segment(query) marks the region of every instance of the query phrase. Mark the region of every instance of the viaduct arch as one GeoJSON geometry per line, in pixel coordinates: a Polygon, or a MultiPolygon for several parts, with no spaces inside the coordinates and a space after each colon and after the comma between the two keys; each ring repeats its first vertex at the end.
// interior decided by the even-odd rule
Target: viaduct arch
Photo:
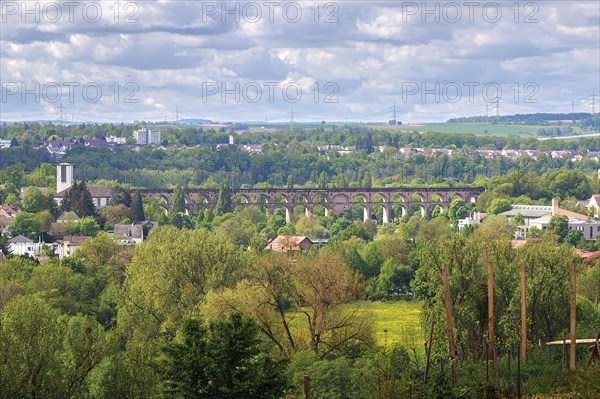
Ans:
{"type": "MultiPolygon", "coordinates": [[[[358,205],[364,207],[364,220],[369,219],[375,206],[383,207],[383,223],[389,223],[392,219],[392,206],[400,207],[403,215],[407,215],[413,205],[420,207],[422,214],[428,215],[433,207],[439,206],[442,210],[449,206],[451,198],[455,196],[466,202],[475,202],[478,196],[485,191],[485,187],[431,188],[416,188],[402,187],[400,188],[308,188],[290,189],[280,188],[258,189],[231,189],[232,202],[233,206],[260,206],[268,209],[285,208],[286,214],[286,221],[291,221],[293,217],[293,209],[300,205],[304,207],[307,213],[311,213],[316,206],[323,206],[327,210],[339,214],[345,210],[358,205]]],[[[184,189],[186,208],[189,213],[198,208],[215,208],[219,189],[184,189]]],[[[167,210],[171,207],[174,189],[141,189],[136,191],[149,199],[164,198],[164,206],[167,210]]]]}

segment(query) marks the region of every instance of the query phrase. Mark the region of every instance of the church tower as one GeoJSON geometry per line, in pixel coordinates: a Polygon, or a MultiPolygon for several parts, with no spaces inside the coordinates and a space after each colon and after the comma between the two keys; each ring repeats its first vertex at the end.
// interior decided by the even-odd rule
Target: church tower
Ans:
{"type": "Polygon", "coordinates": [[[71,187],[73,183],[73,165],[68,163],[62,163],[57,166],[57,193],[59,193],[66,189],[71,187]]]}

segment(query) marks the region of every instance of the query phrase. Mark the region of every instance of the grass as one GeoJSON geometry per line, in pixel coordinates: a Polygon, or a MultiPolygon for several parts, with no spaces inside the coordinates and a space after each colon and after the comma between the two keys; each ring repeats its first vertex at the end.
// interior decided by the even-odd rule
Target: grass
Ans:
{"type": "MultiPolygon", "coordinates": [[[[378,302],[360,301],[351,304],[350,306],[354,306],[358,305],[358,309],[368,314],[371,318],[373,322],[374,337],[377,345],[390,345],[394,343],[400,343],[408,349],[415,348],[417,355],[424,356],[424,347],[425,337],[422,331],[420,320],[421,307],[421,303],[416,301],[378,302]]],[[[301,315],[296,315],[290,322],[290,326],[296,335],[304,335],[306,330],[305,327],[306,319],[301,315]]]]}
{"type": "Polygon", "coordinates": [[[380,345],[389,345],[395,343],[399,343],[408,347],[414,344],[417,350],[422,350],[425,338],[422,333],[420,317],[421,311],[421,303],[415,301],[407,302],[403,301],[393,302],[368,302],[364,301],[359,303],[361,308],[371,314],[374,322],[374,333],[376,341],[380,345]]]}
{"type": "MultiPolygon", "coordinates": [[[[454,133],[471,134],[483,136],[493,136],[516,137],[526,138],[529,137],[537,138],[537,131],[543,128],[548,130],[549,126],[533,125],[492,124],[488,123],[419,123],[414,125],[370,125],[368,126],[380,130],[407,130],[423,132],[454,133]]],[[[573,127],[573,135],[586,133],[577,127],[573,127]]]]}

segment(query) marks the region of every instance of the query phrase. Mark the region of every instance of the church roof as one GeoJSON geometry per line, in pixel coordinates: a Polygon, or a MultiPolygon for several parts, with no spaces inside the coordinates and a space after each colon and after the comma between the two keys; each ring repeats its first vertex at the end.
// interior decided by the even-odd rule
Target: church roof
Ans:
{"type": "MultiPolygon", "coordinates": [[[[110,198],[112,195],[112,188],[105,186],[87,186],[87,188],[90,193],[92,198],[110,198]]],[[[56,197],[65,197],[71,188],[71,187],[64,190],[54,195],[56,197]]]]}

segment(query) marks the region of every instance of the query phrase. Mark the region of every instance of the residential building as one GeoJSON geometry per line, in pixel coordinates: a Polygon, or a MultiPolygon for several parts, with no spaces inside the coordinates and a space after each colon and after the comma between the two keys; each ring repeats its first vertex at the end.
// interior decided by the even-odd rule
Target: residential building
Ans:
{"type": "Polygon", "coordinates": [[[511,205],[512,209],[511,210],[500,213],[499,216],[503,216],[508,218],[510,220],[519,214],[524,218],[524,225],[529,227],[530,221],[540,217],[552,214],[552,206],[528,205],[511,205]]]}
{"type": "Polygon", "coordinates": [[[110,143],[114,143],[119,145],[126,144],[126,140],[128,140],[124,137],[118,137],[110,135],[107,140],[110,143]]]}
{"type": "Polygon", "coordinates": [[[9,234],[9,227],[11,222],[17,213],[10,205],[6,204],[0,208],[0,233],[5,234],[9,234]]]}
{"type": "Polygon", "coordinates": [[[68,257],[73,255],[75,250],[86,241],[92,237],[88,236],[66,236],[61,240],[57,240],[54,244],[56,248],[56,253],[61,260],[64,257],[68,257]]]}
{"type": "Polygon", "coordinates": [[[585,239],[592,241],[596,239],[596,236],[600,235],[600,221],[593,219],[588,216],[560,208],[558,199],[552,198],[552,206],[522,205],[512,205],[512,209],[508,211],[498,214],[506,217],[510,220],[519,214],[523,217],[524,223],[516,228],[515,233],[515,238],[525,238],[530,230],[534,226],[540,230],[544,230],[547,226],[552,216],[557,215],[562,215],[568,217],[568,222],[569,230],[578,230],[582,232],[585,239]]]}
{"type": "Polygon", "coordinates": [[[133,136],[139,146],[140,145],[154,144],[161,145],[161,131],[157,129],[143,128],[133,132],[133,136]]]}
{"type": "Polygon", "coordinates": [[[290,252],[303,251],[307,251],[312,247],[313,243],[310,239],[304,236],[298,236],[280,235],[268,244],[265,249],[277,251],[290,252]]]}
{"type": "Polygon", "coordinates": [[[4,139],[0,140],[0,148],[10,148],[11,146],[11,140],[2,140],[4,139]]]}
{"type": "Polygon", "coordinates": [[[153,221],[143,220],[145,221],[140,221],[132,223],[135,225],[141,225],[143,229],[143,233],[144,237],[147,237],[151,229],[155,227],[158,227],[159,223],[158,221],[153,221]]]}
{"type": "Polygon", "coordinates": [[[114,237],[117,243],[121,245],[134,245],[138,244],[142,242],[144,238],[144,226],[140,224],[116,224],[114,227],[114,237]]]}
{"type": "Polygon", "coordinates": [[[587,208],[594,211],[594,215],[599,218],[600,218],[600,194],[595,194],[597,195],[592,195],[591,199],[588,201],[587,208]]]}
{"type": "Polygon", "coordinates": [[[67,141],[59,140],[44,141],[44,145],[48,152],[54,156],[59,159],[65,156],[67,151],[71,149],[73,145],[76,145],[76,142],[67,141]]]}
{"type": "MultiPolygon", "coordinates": [[[[580,231],[583,235],[584,239],[588,241],[595,241],[597,236],[600,236],[600,221],[595,219],[583,220],[579,218],[569,217],[568,220],[568,229],[571,230],[580,231]]],[[[546,229],[550,221],[551,216],[543,216],[530,222],[531,227],[535,226],[540,230],[546,229]]]]}
{"type": "Polygon", "coordinates": [[[63,212],[59,217],[58,216],[57,223],[74,223],[81,219],[80,218],[75,212],[71,211],[67,212],[63,212]]]}
{"type": "Polygon", "coordinates": [[[486,215],[485,213],[478,212],[474,212],[473,215],[463,219],[459,219],[458,222],[458,229],[462,231],[465,226],[470,225],[476,225],[481,224],[484,219],[485,219],[486,215]]]}
{"type": "Polygon", "coordinates": [[[8,240],[10,250],[13,255],[34,256],[41,254],[42,250],[42,246],[41,242],[34,242],[33,240],[21,235],[19,235],[8,240]]]}

